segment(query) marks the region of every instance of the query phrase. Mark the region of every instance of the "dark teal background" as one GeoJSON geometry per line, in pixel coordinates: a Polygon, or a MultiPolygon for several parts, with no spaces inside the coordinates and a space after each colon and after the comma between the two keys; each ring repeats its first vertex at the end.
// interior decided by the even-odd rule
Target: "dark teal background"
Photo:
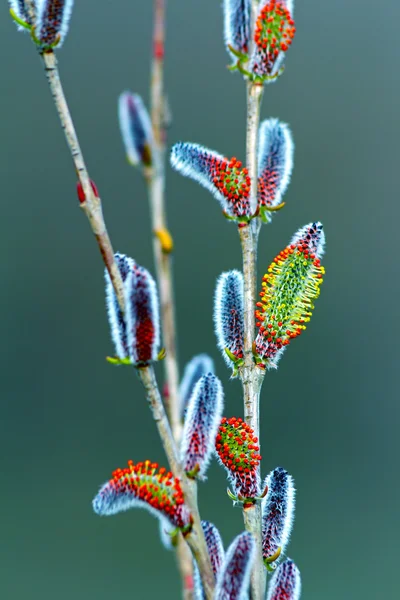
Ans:
{"type": "MultiPolygon", "coordinates": [[[[290,123],[296,144],[295,167],[284,210],[261,233],[259,278],[297,228],[316,218],[324,222],[327,239],[326,278],[310,327],[287,351],[277,372],[267,374],[262,394],[262,453],[265,473],[280,464],[294,475],[298,491],[297,518],[288,554],[298,563],[303,575],[304,600],[398,598],[399,514],[399,219],[399,2],[309,0],[296,3],[297,34],[283,78],[267,88],[261,116],[274,116],[290,123]]],[[[105,315],[102,264],[84,215],[80,213],[75,192],[75,175],[38,57],[27,36],[18,33],[7,14],[7,2],[2,0],[0,15],[0,136],[1,410],[0,439],[1,484],[0,595],[5,600],[76,600],[120,598],[178,598],[180,588],[173,557],[159,545],[157,523],[144,511],[100,519],[91,512],[91,500],[101,483],[129,458],[165,461],[139,383],[130,369],[108,366],[104,357],[112,352],[105,315]]],[[[76,0],[68,39],[58,55],[62,77],[90,171],[101,192],[107,222],[114,246],[153,270],[148,207],[145,189],[139,173],[126,164],[116,117],[116,99],[128,87],[148,98],[152,3],[135,0],[76,0]]],[[[174,119],[169,142],[181,139],[202,143],[224,153],[244,158],[245,96],[243,79],[226,71],[227,58],[222,39],[222,16],[219,0],[171,0],[169,4],[166,80],[174,119]]],[[[212,325],[212,298],[216,276],[223,270],[240,267],[240,250],[235,226],[225,221],[215,200],[195,183],[168,170],[168,215],[176,246],[174,261],[181,365],[200,350],[212,354],[225,387],[227,415],[241,414],[239,382],[232,381],[216,348],[212,325]]],[[[226,546],[242,527],[240,510],[230,508],[224,473],[214,463],[200,493],[202,515],[220,527],[226,546]]]]}

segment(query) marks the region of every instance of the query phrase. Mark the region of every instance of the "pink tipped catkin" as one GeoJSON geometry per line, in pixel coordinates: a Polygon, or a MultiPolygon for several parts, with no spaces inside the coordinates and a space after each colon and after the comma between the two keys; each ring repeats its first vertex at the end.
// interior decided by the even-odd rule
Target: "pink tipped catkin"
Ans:
{"type": "Polygon", "coordinates": [[[144,268],[135,264],[132,270],[128,275],[125,285],[125,295],[126,313],[125,318],[127,330],[127,339],[129,355],[134,365],[143,366],[148,364],[157,360],[160,349],[160,322],[158,296],[155,282],[149,272],[144,268]]]}
{"type": "Polygon", "coordinates": [[[202,377],[195,386],[188,404],[183,430],[181,446],[181,462],[186,473],[193,478],[198,477],[203,480],[215,446],[215,441],[223,410],[223,391],[222,384],[216,376],[210,373],[202,377]]]}
{"type": "Polygon", "coordinates": [[[43,47],[46,48],[56,45],[60,48],[68,32],[69,24],[74,0],[37,0],[37,16],[35,30],[35,36],[40,42],[43,47]]]}
{"type": "Polygon", "coordinates": [[[286,561],[279,565],[270,581],[267,598],[267,600],[300,600],[301,590],[301,579],[299,570],[295,564],[291,559],[287,559],[286,561]]]}
{"type": "Polygon", "coordinates": [[[225,559],[216,582],[214,600],[245,600],[249,586],[251,570],[255,554],[255,542],[252,536],[249,532],[245,532],[236,537],[228,549],[225,559]]]}

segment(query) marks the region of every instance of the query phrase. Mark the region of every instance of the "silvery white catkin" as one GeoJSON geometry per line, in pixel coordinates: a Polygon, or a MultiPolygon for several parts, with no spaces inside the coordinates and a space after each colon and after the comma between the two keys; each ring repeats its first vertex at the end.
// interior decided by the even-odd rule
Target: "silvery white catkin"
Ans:
{"type": "Polygon", "coordinates": [[[255,553],[255,540],[249,532],[244,532],[236,537],[228,549],[216,583],[214,598],[216,600],[244,600],[247,596],[250,580],[251,571],[255,553]]]}
{"type": "Polygon", "coordinates": [[[258,206],[275,207],[282,203],[283,197],[289,184],[293,168],[293,163],[294,145],[292,135],[288,125],[279,121],[278,119],[266,119],[261,123],[259,131],[258,170],[258,206]]]}
{"type": "Polygon", "coordinates": [[[301,592],[301,578],[299,569],[291,559],[287,559],[278,566],[270,582],[267,596],[267,600],[300,600],[301,592]]]}
{"type": "Polygon", "coordinates": [[[224,37],[226,46],[235,63],[237,58],[230,48],[233,48],[235,51],[245,55],[249,49],[251,11],[251,0],[223,0],[224,22],[224,37]]]}
{"type": "Polygon", "coordinates": [[[185,366],[182,379],[179,388],[179,397],[181,418],[184,417],[187,405],[193,391],[195,385],[202,376],[208,373],[214,373],[214,363],[211,357],[204,353],[194,356],[185,366]]]}
{"type": "Polygon", "coordinates": [[[244,354],[244,285],[242,273],[236,270],[232,270],[221,274],[217,281],[214,298],[214,323],[217,340],[217,344],[228,367],[234,369],[234,363],[228,355],[226,349],[238,360],[242,359],[244,354]]]}
{"type": "MultiPolygon", "coordinates": [[[[129,353],[125,320],[121,310],[109,275],[107,269],[105,269],[105,289],[107,313],[109,322],[111,337],[115,347],[116,356],[121,359],[128,358],[129,353]]],[[[133,270],[135,264],[134,260],[121,253],[115,253],[115,260],[120,272],[123,283],[125,284],[129,273],[133,270]]]]}
{"type": "Polygon", "coordinates": [[[118,107],[119,124],[122,138],[128,160],[132,165],[137,165],[150,166],[152,162],[153,134],[150,117],[141,97],[126,90],[119,96],[118,107]]]}
{"type": "Polygon", "coordinates": [[[223,408],[223,389],[220,381],[213,373],[202,376],[196,384],[188,403],[181,441],[181,463],[186,473],[193,477],[204,479],[207,468],[214,451],[217,432],[221,420],[223,408]]]}
{"type": "MultiPolygon", "coordinates": [[[[201,522],[208,552],[210,559],[213,572],[215,579],[217,579],[224,560],[225,554],[221,537],[219,531],[212,523],[203,520],[201,522]]],[[[196,561],[193,561],[194,589],[194,600],[205,600],[206,596],[204,590],[201,580],[200,573],[196,561]]]]}
{"type": "Polygon", "coordinates": [[[295,505],[295,491],[293,479],[289,473],[281,467],[276,467],[266,478],[264,482],[264,489],[269,488],[266,496],[262,502],[262,534],[263,558],[267,559],[275,554],[280,547],[282,555],[284,553],[288,544],[293,525],[295,505]]]}
{"type": "Polygon", "coordinates": [[[156,283],[150,273],[145,268],[135,264],[128,276],[124,286],[126,311],[125,317],[127,332],[127,340],[129,355],[134,365],[146,365],[157,360],[160,349],[160,314],[158,296],[156,283]]]}
{"type": "Polygon", "coordinates": [[[35,31],[35,36],[41,43],[45,47],[49,47],[55,44],[59,47],[62,45],[68,32],[69,26],[74,0],[37,0],[36,5],[37,9],[37,13],[35,31]]]}

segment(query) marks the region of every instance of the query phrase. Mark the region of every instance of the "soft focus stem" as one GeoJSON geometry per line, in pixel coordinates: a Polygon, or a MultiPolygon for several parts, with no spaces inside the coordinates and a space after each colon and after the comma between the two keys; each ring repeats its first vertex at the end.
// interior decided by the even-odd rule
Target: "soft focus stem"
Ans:
{"type": "Polygon", "coordinates": [[[161,440],[169,462],[170,467],[173,473],[180,478],[186,504],[189,509],[193,519],[193,526],[192,530],[185,538],[199,567],[207,600],[211,600],[213,596],[214,582],[214,577],[207,549],[197,504],[197,497],[195,483],[188,479],[182,471],[178,456],[177,450],[155,377],[153,366],[148,366],[137,370],[146,392],[147,399],[151,408],[154,420],[157,426],[161,440]]]}
{"type": "Polygon", "coordinates": [[[154,0],[153,54],[150,92],[151,100],[151,117],[154,140],[153,157],[153,166],[145,173],[149,191],[150,206],[154,239],[154,251],[161,305],[161,317],[164,343],[166,351],[165,366],[166,379],[168,386],[168,398],[167,409],[175,439],[179,440],[181,433],[180,405],[178,396],[179,380],[176,337],[171,251],[163,246],[161,239],[156,233],[168,233],[165,203],[165,155],[166,133],[166,100],[164,92],[164,54],[165,32],[165,14],[166,4],[165,0],[154,0]]]}
{"type": "MultiPolygon", "coordinates": [[[[254,219],[250,224],[238,229],[242,247],[244,286],[244,365],[241,369],[241,375],[244,398],[244,417],[246,422],[253,430],[256,437],[260,440],[259,398],[263,378],[263,374],[255,364],[253,358],[252,347],[255,336],[255,318],[254,314],[256,301],[257,267],[257,254],[259,227],[259,219],[254,219]]],[[[257,206],[258,154],[258,135],[260,116],[260,107],[263,94],[263,87],[252,82],[247,83],[247,117],[246,140],[246,164],[251,182],[250,204],[252,213],[256,211],[257,206]]],[[[257,502],[254,506],[243,508],[243,516],[246,529],[252,533],[256,542],[257,552],[251,576],[251,600],[264,600],[266,581],[266,572],[262,559],[262,530],[261,507],[257,502]]]]}
{"type": "Polygon", "coordinates": [[[53,51],[41,53],[46,75],[65,136],[74,164],[76,172],[83,189],[86,199],[81,206],[87,217],[98,244],[100,252],[111,279],[119,304],[123,312],[125,312],[125,305],[122,279],[114,257],[114,253],[104,220],[100,198],[96,197],[92,189],[90,179],[66,99],[59,75],[56,56],[53,51]]]}
{"type": "MultiPolygon", "coordinates": [[[[165,193],[166,100],[164,90],[164,55],[166,24],[166,0],[154,0],[154,17],[151,83],[150,89],[152,129],[154,138],[153,153],[153,167],[145,173],[148,186],[153,235],[153,245],[161,309],[161,323],[166,354],[164,361],[165,375],[167,386],[166,407],[175,443],[179,444],[182,432],[179,396],[179,374],[177,354],[177,343],[171,250],[163,247],[162,240],[157,234],[169,234],[166,216],[165,193]]],[[[177,560],[182,582],[183,600],[193,600],[193,565],[190,551],[180,535],[178,540],[177,553],[177,560]]]]}

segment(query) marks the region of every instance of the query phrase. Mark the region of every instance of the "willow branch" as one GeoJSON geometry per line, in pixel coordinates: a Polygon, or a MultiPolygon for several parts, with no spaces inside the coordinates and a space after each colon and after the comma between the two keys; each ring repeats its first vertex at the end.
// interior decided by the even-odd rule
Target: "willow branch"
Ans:
{"type": "Polygon", "coordinates": [[[114,257],[114,253],[104,220],[100,198],[95,195],[92,188],[90,179],[73,122],[62,86],[59,74],[56,57],[53,51],[41,53],[46,75],[65,136],[75,167],[76,172],[86,199],[80,204],[87,217],[93,233],[97,241],[99,249],[113,285],[121,309],[125,313],[125,305],[122,279],[114,257]]]}
{"type": "MultiPolygon", "coordinates": [[[[172,241],[168,231],[165,202],[165,170],[166,124],[164,84],[164,55],[166,24],[166,0],[154,0],[153,52],[150,94],[151,100],[151,117],[154,140],[153,153],[153,166],[147,173],[147,179],[153,235],[153,248],[160,299],[161,321],[166,356],[164,360],[165,375],[168,391],[166,407],[175,442],[179,444],[182,431],[179,396],[179,373],[178,366],[172,266],[171,256],[172,246],[167,247],[164,239],[167,235],[167,242],[172,241]]],[[[193,600],[193,562],[189,548],[180,536],[177,547],[177,561],[182,580],[184,600],[193,600]]]]}
{"type": "Polygon", "coordinates": [[[193,519],[193,526],[191,531],[185,538],[199,567],[207,600],[211,600],[213,596],[214,582],[214,577],[205,541],[197,504],[197,496],[193,485],[182,470],[178,456],[177,450],[156,380],[153,367],[149,366],[137,370],[145,390],[147,398],[164,447],[172,472],[180,478],[186,504],[189,509],[193,519]]]}
{"type": "Polygon", "coordinates": [[[171,253],[172,247],[168,244],[171,239],[168,230],[165,203],[165,155],[166,133],[166,101],[164,91],[164,54],[165,32],[165,14],[166,4],[165,0],[154,0],[154,14],[153,55],[150,93],[151,97],[151,116],[154,140],[153,159],[153,166],[147,173],[147,178],[154,240],[153,244],[161,306],[161,317],[164,343],[166,351],[165,366],[166,379],[168,386],[168,398],[167,409],[175,439],[179,441],[181,434],[181,422],[180,407],[178,395],[179,377],[178,369],[173,284],[171,253]]]}
{"type": "MultiPolygon", "coordinates": [[[[255,365],[253,360],[252,347],[255,336],[255,318],[254,313],[256,301],[257,269],[257,255],[259,226],[258,219],[254,219],[248,226],[239,229],[243,260],[244,292],[244,365],[241,372],[244,400],[244,418],[253,430],[260,443],[260,418],[259,401],[263,375],[255,365]]],[[[257,204],[258,174],[258,136],[260,116],[260,109],[263,93],[263,86],[248,80],[247,87],[246,160],[246,164],[251,182],[250,204],[252,213],[256,212],[257,204]]],[[[243,518],[246,529],[252,533],[256,542],[257,551],[251,577],[251,600],[265,600],[266,572],[262,558],[262,518],[260,502],[253,505],[243,509],[243,518]]],[[[251,56],[254,37],[253,33],[258,11],[258,0],[252,0],[252,26],[250,51],[251,56]]]]}

